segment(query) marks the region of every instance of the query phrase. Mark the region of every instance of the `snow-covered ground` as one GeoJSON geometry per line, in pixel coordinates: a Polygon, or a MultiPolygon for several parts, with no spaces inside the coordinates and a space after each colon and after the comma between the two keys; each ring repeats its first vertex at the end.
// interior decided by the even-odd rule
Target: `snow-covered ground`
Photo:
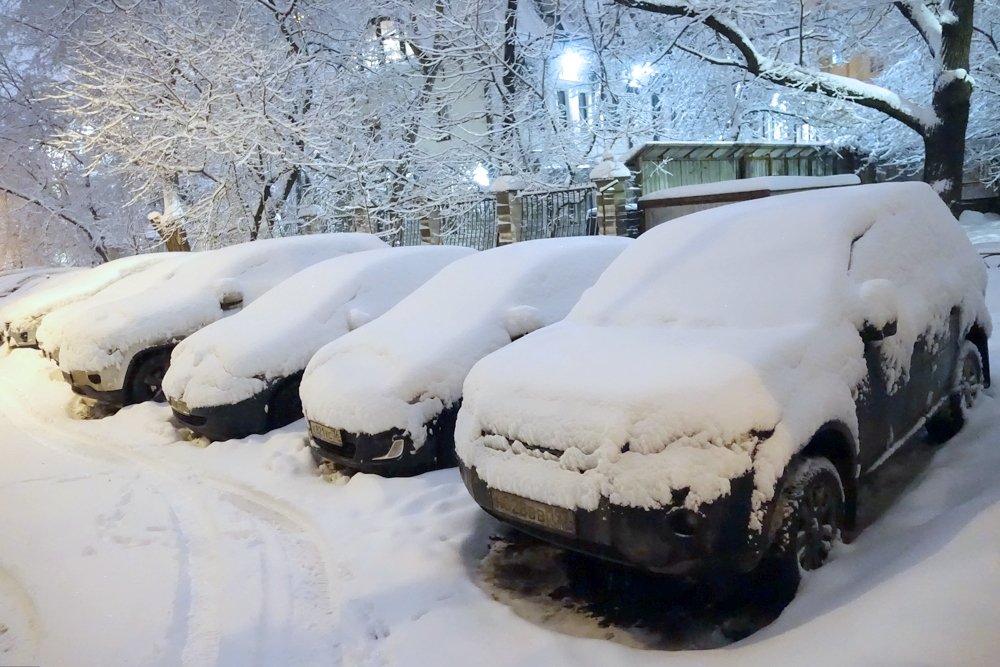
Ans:
{"type": "MultiPolygon", "coordinates": [[[[1000,665],[1000,471],[1000,401],[993,390],[976,406],[964,431],[940,450],[918,441],[904,451],[913,478],[898,464],[887,466],[879,481],[892,487],[892,494],[869,490],[869,508],[885,506],[851,544],[837,548],[831,563],[806,577],[798,595],[776,621],[741,642],[712,651],[649,650],[670,634],[672,647],[724,644],[717,630],[630,626],[563,597],[563,558],[554,557],[535,569],[516,560],[534,547],[506,548],[490,538],[508,532],[473,504],[454,469],[404,479],[317,472],[310,460],[302,421],[274,434],[215,444],[187,440],[171,423],[169,407],[143,404],[102,419],[74,419],[81,409],[52,364],[33,350],[0,353],[0,665],[462,665],[769,665],[937,665],[950,667],[1000,665]]],[[[1000,316],[1000,271],[992,270],[989,300],[994,317],[1000,316]]],[[[664,596],[643,602],[663,609],[687,603],[664,596]]],[[[658,589],[626,586],[622,590],[641,597],[660,594],[658,589]]]]}

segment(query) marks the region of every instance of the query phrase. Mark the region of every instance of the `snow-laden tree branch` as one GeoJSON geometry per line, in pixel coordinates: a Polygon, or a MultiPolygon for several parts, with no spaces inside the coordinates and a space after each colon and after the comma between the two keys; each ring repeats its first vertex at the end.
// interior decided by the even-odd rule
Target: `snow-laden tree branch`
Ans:
{"type": "MultiPolygon", "coordinates": [[[[777,85],[802,91],[816,93],[871,109],[899,122],[916,132],[925,144],[924,178],[938,190],[946,201],[953,202],[960,198],[966,133],[973,85],[969,70],[969,56],[974,14],[974,0],[953,0],[944,4],[907,0],[891,3],[898,14],[926,45],[932,57],[927,72],[930,88],[926,103],[918,103],[898,91],[877,84],[803,65],[779,56],[781,39],[777,40],[771,25],[746,11],[750,4],[765,12],[772,2],[742,2],[734,8],[733,3],[666,0],[615,0],[619,5],[672,18],[697,21],[720,38],[739,54],[738,66],[759,78],[777,85]]],[[[689,48],[688,52],[700,54],[707,62],[731,65],[731,60],[689,48]]],[[[858,10],[849,6],[839,7],[834,1],[828,9],[845,17],[858,10]]],[[[799,25],[798,31],[802,34],[806,27],[799,25]]]]}

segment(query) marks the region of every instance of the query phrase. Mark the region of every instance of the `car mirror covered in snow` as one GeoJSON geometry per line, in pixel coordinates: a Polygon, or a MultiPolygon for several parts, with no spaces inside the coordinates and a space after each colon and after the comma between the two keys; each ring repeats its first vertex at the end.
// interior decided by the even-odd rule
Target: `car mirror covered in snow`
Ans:
{"type": "Polygon", "coordinates": [[[543,315],[537,308],[527,305],[513,306],[508,310],[506,318],[506,329],[512,341],[522,337],[543,326],[545,322],[543,315]]]}
{"type": "Polygon", "coordinates": [[[898,297],[896,287],[891,281],[884,279],[871,279],[861,284],[859,292],[864,311],[864,321],[861,331],[862,341],[869,342],[880,341],[897,333],[898,313],[898,297]]]}
{"type": "Polygon", "coordinates": [[[238,283],[232,280],[220,280],[217,286],[217,292],[219,296],[219,305],[222,311],[230,311],[238,309],[242,307],[244,299],[243,291],[238,283]]]}

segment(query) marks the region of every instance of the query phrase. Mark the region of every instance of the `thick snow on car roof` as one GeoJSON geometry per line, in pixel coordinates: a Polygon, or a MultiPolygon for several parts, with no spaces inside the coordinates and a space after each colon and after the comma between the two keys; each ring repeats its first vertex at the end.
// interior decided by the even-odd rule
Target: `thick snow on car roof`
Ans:
{"type": "Polygon", "coordinates": [[[208,326],[181,342],[172,354],[171,364],[162,386],[169,397],[182,399],[190,407],[211,406],[238,402],[263,390],[267,382],[302,370],[315,352],[323,345],[379,316],[451,262],[474,253],[473,249],[455,246],[424,246],[418,247],[377,249],[328,260],[312,266],[285,280],[239,313],[208,326]]]}
{"type": "Polygon", "coordinates": [[[130,283],[131,294],[118,299],[96,302],[84,301],[75,322],[68,323],[75,331],[64,337],[59,350],[59,365],[66,370],[102,369],[127,361],[129,353],[149,346],[182,338],[225,315],[220,306],[220,299],[227,294],[241,294],[245,306],[283,279],[308,266],[341,254],[385,247],[384,243],[371,234],[325,234],[260,240],[193,254],[166,278],[157,272],[138,274],[130,283]]]}
{"type": "Polygon", "coordinates": [[[423,443],[424,423],[461,397],[461,384],[472,365],[483,356],[527,332],[561,319],[604,269],[631,242],[627,239],[603,237],[534,240],[485,251],[451,264],[382,317],[322,348],[307,366],[301,392],[305,414],[312,420],[361,433],[379,433],[394,427],[408,429],[418,446],[423,443]]]}
{"type": "MultiPolygon", "coordinates": [[[[595,323],[640,324],[675,323],[686,326],[779,326],[848,316],[856,320],[860,313],[843,311],[854,296],[847,291],[849,265],[855,274],[868,267],[866,278],[879,277],[879,263],[897,261],[900,265],[890,275],[907,275],[933,294],[940,293],[938,271],[951,274],[965,266],[972,253],[967,239],[941,204],[923,183],[893,183],[800,193],[710,209],[660,225],[643,235],[643,241],[629,250],[575,308],[569,319],[595,323]],[[878,220],[881,235],[891,236],[893,255],[877,244],[869,254],[862,251],[875,240],[865,234],[878,220]],[[934,266],[904,266],[908,260],[927,254],[935,259],[934,266]],[[930,250],[942,242],[941,252],[930,250]]],[[[972,287],[981,292],[985,278],[979,276],[972,287]]],[[[906,291],[917,292],[912,285],[898,285],[906,291]]],[[[943,298],[960,296],[939,294],[943,298]]]]}
{"type": "Polygon", "coordinates": [[[36,332],[36,338],[39,348],[50,354],[56,354],[66,338],[77,335],[80,323],[86,321],[90,314],[106,303],[112,303],[147,291],[151,285],[163,284],[175,275],[182,266],[192,259],[201,256],[201,252],[172,252],[167,254],[170,258],[147,267],[142,272],[135,272],[112,283],[91,296],[63,305],[50,311],[42,320],[36,332]]]}
{"type": "Polygon", "coordinates": [[[45,289],[57,281],[85,270],[78,267],[31,267],[31,268],[11,270],[0,272],[0,304],[4,305],[5,309],[22,298],[40,289],[45,289]]]}
{"type": "Polygon", "coordinates": [[[768,498],[789,457],[825,423],[835,419],[856,430],[854,392],[867,375],[859,330],[867,317],[896,311],[900,331],[880,344],[889,357],[891,380],[905,377],[916,336],[944,334],[952,305],[961,305],[965,328],[975,319],[989,327],[984,301],[985,267],[953,217],[932,190],[922,183],[900,183],[793,194],[702,211],[654,228],[621,255],[562,323],[484,358],[469,375],[456,431],[457,453],[493,487],[560,506],[594,509],[603,494],[616,504],[651,508],[670,503],[672,490],[688,488],[687,503],[694,507],[728,493],[731,478],[753,471],[757,504],[768,498]],[[545,447],[546,456],[520,456],[526,446],[545,447]],[[895,298],[877,298],[888,280],[895,298]]]}
{"type": "Polygon", "coordinates": [[[53,310],[67,304],[92,296],[110,285],[127,276],[159,263],[175,261],[178,255],[167,253],[154,253],[120,258],[90,269],[74,274],[72,280],[62,281],[34,291],[27,297],[19,300],[2,311],[2,318],[9,324],[12,331],[30,330],[37,326],[38,320],[53,310]]]}

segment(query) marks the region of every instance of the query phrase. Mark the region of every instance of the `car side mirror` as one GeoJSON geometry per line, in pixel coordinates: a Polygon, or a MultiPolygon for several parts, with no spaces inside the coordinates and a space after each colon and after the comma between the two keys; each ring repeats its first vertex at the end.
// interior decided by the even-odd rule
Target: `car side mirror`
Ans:
{"type": "Polygon", "coordinates": [[[527,305],[518,305],[510,308],[506,314],[505,328],[512,342],[536,330],[544,325],[544,319],[541,313],[537,308],[527,305]]]}
{"type": "Polygon", "coordinates": [[[863,342],[868,343],[881,341],[896,334],[898,328],[897,321],[893,320],[880,327],[878,327],[867,322],[861,329],[860,334],[863,342]]]}
{"type": "Polygon", "coordinates": [[[893,283],[884,279],[874,279],[863,282],[860,288],[859,293],[864,317],[860,332],[861,337],[864,342],[876,342],[895,335],[898,329],[898,300],[897,289],[893,283]]]}
{"type": "Polygon", "coordinates": [[[220,297],[219,302],[220,308],[224,311],[231,311],[241,308],[243,304],[243,294],[239,291],[232,291],[230,292],[224,292],[220,297]]]}

